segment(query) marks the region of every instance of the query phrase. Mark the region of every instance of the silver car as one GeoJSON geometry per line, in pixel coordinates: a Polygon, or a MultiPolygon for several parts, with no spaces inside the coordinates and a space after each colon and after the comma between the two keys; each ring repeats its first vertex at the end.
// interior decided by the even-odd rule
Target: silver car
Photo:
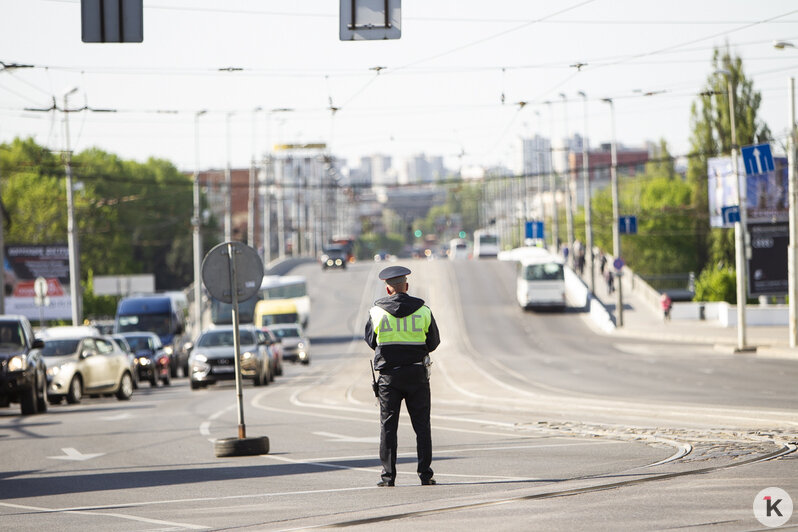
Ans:
{"type": "Polygon", "coordinates": [[[292,324],[274,324],[269,326],[269,330],[275,335],[282,345],[282,356],[284,360],[290,360],[294,362],[300,362],[306,365],[310,363],[310,341],[299,324],[294,323],[292,324]]]}
{"type": "Polygon", "coordinates": [[[71,404],[79,403],[85,394],[115,394],[119,400],[129,400],[133,392],[133,378],[128,357],[110,338],[83,334],[79,331],[57,331],[49,329],[42,335],[45,342],[42,352],[47,367],[48,397],[49,402],[56,404],[65,399],[71,404]]]}
{"type": "MultiPolygon", "coordinates": [[[[234,339],[234,330],[232,326],[214,327],[202,333],[191,347],[189,362],[190,383],[192,391],[221,380],[235,380],[234,339]]],[[[251,378],[255,386],[266,385],[272,380],[270,353],[264,333],[250,325],[242,325],[239,330],[240,346],[240,369],[242,378],[251,378]]]]}

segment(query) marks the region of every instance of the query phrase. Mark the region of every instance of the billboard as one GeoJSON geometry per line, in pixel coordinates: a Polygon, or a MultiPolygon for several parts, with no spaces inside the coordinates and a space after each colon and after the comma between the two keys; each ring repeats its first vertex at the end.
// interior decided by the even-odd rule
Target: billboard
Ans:
{"type": "MultiPolygon", "coordinates": [[[[741,171],[739,175],[741,191],[747,210],[747,219],[749,223],[772,223],[788,220],[788,174],[787,159],[783,157],[774,157],[775,170],[747,176],[741,171]]],[[[733,224],[723,224],[722,208],[737,205],[736,189],[730,157],[719,157],[708,159],[708,202],[711,227],[733,227],[733,224]]],[[[738,160],[738,169],[744,168],[741,156],[738,160]]]]}
{"type": "Polygon", "coordinates": [[[749,296],[754,297],[762,295],[785,295],[788,291],[788,268],[789,222],[785,222],[758,224],[748,224],[751,246],[751,256],[748,262],[748,280],[749,296]]]}
{"type": "Polygon", "coordinates": [[[21,314],[33,321],[39,321],[41,317],[48,320],[71,319],[71,299],[69,293],[69,271],[68,248],[67,244],[52,244],[48,245],[5,245],[5,314],[21,314]],[[34,299],[34,283],[39,276],[47,280],[49,304],[42,308],[36,305],[34,299]]]}

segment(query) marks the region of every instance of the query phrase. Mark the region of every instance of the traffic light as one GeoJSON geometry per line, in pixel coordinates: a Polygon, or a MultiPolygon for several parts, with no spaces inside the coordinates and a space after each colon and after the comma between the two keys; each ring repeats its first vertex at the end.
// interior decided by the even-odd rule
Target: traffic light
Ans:
{"type": "Polygon", "coordinates": [[[466,232],[464,231],[460,231],[459,234],[459,238],[460,238],[464,239],[466,236],[466,232]]]}
{"type": "Polygon", "coordinates": [[[414,233],[414,235],[417,239],[418,238],[422,237],[423,233],[420,229],[416,229],[414,233]]]}

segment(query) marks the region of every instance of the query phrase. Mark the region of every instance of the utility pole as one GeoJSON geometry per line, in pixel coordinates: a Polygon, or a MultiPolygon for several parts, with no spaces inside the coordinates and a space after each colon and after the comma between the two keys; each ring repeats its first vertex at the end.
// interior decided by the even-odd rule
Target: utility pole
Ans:
{"type": "Polygon", "coordinates": [[[232,184],[231,169],[230,126],[230,119],[234,112],[228,112],[226,115],[226,137],[227,157],[225,173],[225,188],[224,205],[225,209],[224,222],[224,237],[226,242],[232,241],[232,184]]]}
{"type": "Polygon", "coordinates": [[[554,113],[551,100],[545,102],[549,106],[550,116],[550,130],[551,134],[549,154],[550,174],[550,185],[552,216],[552,247],[555,253],[559,253],[559,234],[558,209],[556,197],[557,191],[557,177],[554,165],[554,137],[555,133],[554,124],[554,113]]]}
{"type": "Polygon", "coordinates": [[[71,311],[72,324],[76,326],[82,324],[82,316],[80,282],[79,244],[75,221],[74,210],[73,187],[71,164],[71,153],[68,120],[68,97],[77,91],[77,86],[64,94],[63,99],[64,127],[66,148],[64,157],[66,180],[67,210],[68,220],[67,220],[70,285],[71,311]]]}
{"type": "Polygon", "coordinates": [[[796,147],[798,140],[796,136],[795,89],[795,80],[791,77],[789,81],[789,123],[790,133],[788,138],[789,176],[788,182],[789,190],[789,240],[788,263],[789,335],[790,347],[796,347],[798,343],[798,313],[796,309],[798,302],[798,283],[796,279],[796,267],[798,267],[798,223],[796,219],[796,210],[798,175],[796,165],[796,147]]]}
{"type": "Polygon", "coordinates": [[[202,331],[202,283],[201,274],[202,252],[201,225],[200,198],[199,171],[199,154],[200,150],[199,141],[199,118],[207,112],[206,110],[196,111],[194,119],[195,143],[195,167],[193,179],[193,218],[192,223],[193,227],[194,279],[193,284],[195,315],[195,325],[194,334],[197,335],[202,331]]]}
{"type": "Polygon", "coordinates": [[[587,96],[585,92],[579,91],[579,95],[583,98],[584,104],[584,130],[582,146],[582,170],[584,194],[585,226],[586,233],[585,254],[589,271],[589,287],[591,292],[595,292],[595,278],[593,248],[592,221],[591,190],[589,171],[588,121],[588,109],[587,96]]]}
{"type": "Polygon", "coordinates": [[[567,97],[564,93],[560,93],[563,103],[565,149],[564,153],[565,159],[565,200],[567,237],[567,244],[569,252],[568,257],[574,265],[573,256],[574,233],[573,214],[572,190],[573,178],[570,162],[570,150],[571,138],[568,131],[567,112],[567,97]]]}
{"type": "Polygon", "coordinates": [[[263,109],[257,106],[253,111],[252,122],[252,152],[249,179],[248,209],[247,234],[247,244],[256,249],[255,238],[256,212],[256,161],[257,113],[263,109]]]}
{"type": "MultiPolygon", "coordinates": [[[[612,233],[613,235],[613,255],[616,260],[621,258],[621,246],[619,222],[619,189],[617,171],[617,157],[616,134],[614,104],[611,98],[606,98],[602,100],[610,105],[611,117],[612,142],[611,147],[611,178],[613,221],[612,233]]],[[[616,327],[623,327],[623,308],[622,285],[622,268],[617,271],[617,286],[615,286],[616,300],[616,327]]]]}

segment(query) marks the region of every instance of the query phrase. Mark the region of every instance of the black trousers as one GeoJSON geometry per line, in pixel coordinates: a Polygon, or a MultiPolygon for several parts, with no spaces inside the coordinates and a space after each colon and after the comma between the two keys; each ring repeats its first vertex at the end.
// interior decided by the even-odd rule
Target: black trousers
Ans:
{"type": "Polygon", "coordinates": [[[427,480],[433,477],[433,470],[431,469],[432,451],[430,417],[430,389],[424,366],[416,365],[392,370],[385,374],[381,374],[378,380],[381,425],[380,442],[380,458],[383,467],[382,480],[394,481],[396,476],[397,432],[402,401],[404,400],[416,437],[418,464],[417,471],[421,480],[427,480]]]}

